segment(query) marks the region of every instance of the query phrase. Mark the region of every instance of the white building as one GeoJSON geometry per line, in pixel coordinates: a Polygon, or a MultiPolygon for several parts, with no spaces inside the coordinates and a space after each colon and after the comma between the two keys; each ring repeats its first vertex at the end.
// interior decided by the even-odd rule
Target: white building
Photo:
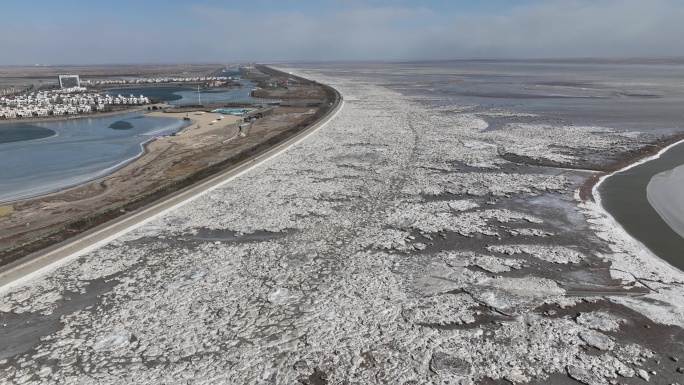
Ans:
{"type": "Polygon", "coordinates": [[[143,95],[138,96],[132,95],[125,97],[121,95],[114,96],[91,93],[64,93],[66,89],[58,91],[43,91],[17,96],[0,96],[0,117],[9,119],[19,117],[42,116],[87,113],[94,111],[104,111],[107,105],[142,105],[149,104],[151,100],[143,95]]]}

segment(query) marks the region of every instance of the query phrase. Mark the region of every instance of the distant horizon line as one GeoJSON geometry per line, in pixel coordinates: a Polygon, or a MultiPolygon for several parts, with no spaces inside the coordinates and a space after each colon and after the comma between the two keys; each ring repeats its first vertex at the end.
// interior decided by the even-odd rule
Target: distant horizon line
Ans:
{"type": "Polygon", "coordinates": [[[139,62],[117,63],[84,63],[80,64],[70,63],[42,64],[43,63],[23,64],[0,64],[1,68],[12,67],[74,67],[97,66],[141,66],[162,65],[185,66],[208,65],[223,65],[227,66],[248,64],[283,63],[370,63],[374,62],[385,63],[441,62],[470,62],[527,61],[554,62],[583,61],[610,62],[615,61],[621,61],[625,62],[634,61],[663,61],[665,60],[684,61],[684,56],[678,56],[588,56],[566,57],[512,58],[480,58],[458,59],[367,59],[339,60],[335,59],[319,60],[304,59],[300,60],[267,60],[231,61],[231,62],[219,61],[177,62],[171,61],[163,62],[139,62]]]}

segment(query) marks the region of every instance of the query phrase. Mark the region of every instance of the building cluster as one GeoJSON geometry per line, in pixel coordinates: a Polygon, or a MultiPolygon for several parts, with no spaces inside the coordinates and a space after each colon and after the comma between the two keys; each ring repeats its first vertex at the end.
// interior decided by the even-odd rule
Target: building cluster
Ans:
{"type": "Polygon", "coordinates": [[[278,78],[280,79],[270,80],[270,81],[266,83],[268,87],[279,88],[277,87],[286,88],[291,85],[299,85],[300,83],[296,79],[292,78],[278,78]]]}
{"type": "Polygon", "coordinates": [[[91,81],[87,80],[80,82],[95,85],[129,84],[168,83],[179,83],[190,82],[194,83],[203,82],[226,82],[227,80],[231,81],[235,79],[228,77],[222,77],[211,76],[207,77],[180,77],[158,78],[144,78],[125,80],[121,79],[113,80],[101,80],[91,81]]]}
{"type": "Polygon", "coordinates": [[[150,99],[142,95],[136,96],[132,95],[126,96],[119,95],[115,96],[92,93],[75,93],[67,94],[57,91],[43,91],[17,96],[0,96],[0,118],[10,119],[20,117],[73,115],[97,111],[104,111],[108,105],[123,105],[128,106],[150,104],[150,99]]]}
{"type": "Polygon", "coordinates": [[[72,87],[64,88],[53,90],[50,92],[57,93],[65,94],[78,93],[82,93],[87,91],[88,90],[84,87],[78,86],[76,86],[72,87]]]}
{"type": "Polygon", "coordinates": [[[242,84],[241,84],[237,82],[232,78],[219,78],[216,80],[209,80],[204,82],[203,86],[208,88],[215,87],[242,87],[242,84]]]}
{"type": "Polygon", "coordinates": [[[0,95],[5,95],[14,94],[22,91],[23,90],[14,86],[0,86],[0,95]]]}
{"type": "Polygon", "coordinates": [[[59,75],[58,78],[60,88],[65,89],[65,88],[80,87],[80,80],[79,75],[59,75]]]}

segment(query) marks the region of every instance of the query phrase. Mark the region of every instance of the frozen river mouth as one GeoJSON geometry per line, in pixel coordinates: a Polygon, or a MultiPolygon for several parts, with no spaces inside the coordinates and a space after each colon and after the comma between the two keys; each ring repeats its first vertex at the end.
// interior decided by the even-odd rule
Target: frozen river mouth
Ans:
{"type": "MultiPolygon", "coordinates": [[[[514,383],[633,383],[641,375],[656,383],[676,382],[678,364],[667,356],[684,357],[679,341],[684,340],[684,276],[632,241],[596,203],[578,201],[576,192],[592,171],[523,165],[504,160],[502,153],[574,164],[613,148],[634,149],[651,137],[593,126],[560,126],[528,121],[488,131],[486,116],[501,118],[503,111],[462,105],[432,106],[425,97],[402,95],[370,77],[294,68],[289,70],[339,89],[346,105],[328,125],[274,160],[93,251],[28,282],[3,289],[0,310],[23,322],[32,315],[61,314],[59,328],[41,336],[37,343],[0,361],[0,381],[36,382],[172,383],[191,378],[197,383],[342,383],[433,384],[514,383]],[[93,301],[66,312],[62,307],[71,294],[97,292],[103,281],[113,284],[93,301]]],[[[0,328],[0,344],[4,335],[13,325],[0,328]]]]}

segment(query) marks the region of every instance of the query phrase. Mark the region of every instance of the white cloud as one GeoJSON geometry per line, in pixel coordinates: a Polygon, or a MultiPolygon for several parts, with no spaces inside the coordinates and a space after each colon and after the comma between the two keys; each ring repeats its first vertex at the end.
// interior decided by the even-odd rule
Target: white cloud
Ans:
{"type": "Polygon", "coordinates": [[[494,13],[442,15],[438,9],[395,7],[371,7],[359,5],[345,10],[314,16],[298,11],[249,13],[209,7],[192,7],[187,10],[184,21],[170,20],[168,26],[153,28],[123,20],[107,18],[76,23],[71,21],[49,26],[10,25],[5,28],[19,33],[0,36],[1,64],[30,63],[117,63],[121,62],[287,60],[384,60],[598,56],[684,56],[684,3],[676,0],[556,0],[533,3],[494,13]]]}

